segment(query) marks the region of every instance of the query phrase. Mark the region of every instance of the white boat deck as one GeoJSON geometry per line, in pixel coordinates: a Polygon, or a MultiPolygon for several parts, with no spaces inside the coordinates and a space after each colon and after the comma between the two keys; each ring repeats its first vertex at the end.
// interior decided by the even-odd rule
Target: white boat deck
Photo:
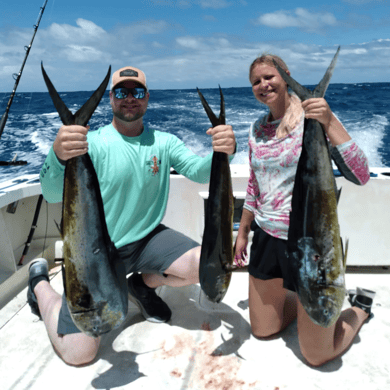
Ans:
{"type": "MultiPolygon", "coordinates": [[[[388,355],[390,348],[390,209],[387,204],[390,197],[390,168],[374,168],[375,177],[362,187],[351,185],[343,177],[336,180],[343,190],[339,205],[339,214],[342,236],[350,240],[347,264],[358,272],[347,271],[346,285],[348,289],[360,286],[377,292],[373,308],[374,318],[362,328],[349,350],[342,356],[317,369],[307,365],[300,352],[295,322],[271,341],[258,340],[251,335],[248,305],[248,273],[234,273],[228,293],[221,304],[213,305],[200,296],[200,285],[195,285],[185,288],[160,288],[159,293],[172,309],[173,315],[169,324],[153,324],[145,321],[136,307],[130,303],[128,316],[121,328],[103,336],[98,356],[92,364],[79,368],[68,366],[54,352],[42,321],[32,314],[26,302],[26,290],[28,262],[42,251],[45,243],[45,257],[54,261],[54,243],[60,237],[53,221],[61,219],[61,204],[43,204],[31,249],[22,268],[16,266],[29,232],[40,189],[36,175],[0,184],[0,390],[50,389],[63,390],[99,389],[174,390],[296,390],[379,390],[390,389],[390,365],[388,355]],[[7,211],[9,204],[15,205],[16,212],[7,211]]],[[[200,242],[203,233],[204,203],[208,187],[191,182],[179,175],[171,175],[171,191],[164,223],[200,242]]],[[[248,167],[232,166],[233,189],[237,199],[244,198],[248,175],[248,167]]],[[[50,281],[59,294],[63,290],[61,272],[50,281]]],[[[346,299],[344,307],[350,307],[346,299]]]]}
{"type": "MultiPolygon", "coordinates": [[[[390,388],[390,366],[388,355],[390,348],[390,293],[389,274],[346,274],[347,288],[363,287],[377,291],[373,309],[374,318],[364,325],[351,347],[343,356],[318,368],[309,367],[300,353],[295,321],[277,337],[268,341],[258,340],[251,335],[247,300],[248,277],[246,273],[234,274],[228,293],[223,302],[218,305],[199,299],[200,286],[195,285],[184,288],[162,288],[159,293],[172,309],[173,315],[169,324],[153,324],[145,321],[135,306],[131,305],[125,323],[121,328],[103,336],[98,356],[92,364],[84,367],[67,366],[55,353],[48,338],[42,321],[37,320],[26,303],[26,289],[0,311],[0,368],[1,390],[47,389],[106,389],[235,390],[253,389],[266,390],[313,390],[357,390],[382,390],[390,388]]],[[[60,272],[50,281],[58,292],[62,292],[62,278],[60,272]]],[[[349,306],[346,299],[345,307],[349,306]]]]}

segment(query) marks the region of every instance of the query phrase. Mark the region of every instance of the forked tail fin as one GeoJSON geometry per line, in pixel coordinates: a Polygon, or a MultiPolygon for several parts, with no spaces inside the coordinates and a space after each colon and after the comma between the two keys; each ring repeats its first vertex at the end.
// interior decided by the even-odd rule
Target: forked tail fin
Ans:
{"type": "Polygon", "coordinates": [[[41,62],[42,73],[50,95],[52,99],[54,105],[60,117],[63,124],[67,125],[78,124],[76,125],[86,126],[88,122],[99,103],[104,94],[108,84],[110,76],[111,70],[111,65],[105,78],[101,84],[84,105],[74,114],[72,114],[60,97],[44,69],[43,64],[41,62]]]}
{"type": "Polygon", "coordinates": [[[224,97],[220,85],[219,87],[221,100],[220,107],[220,113],[219,117],[216,117],[216,116],[212,110],[202,94],[198,88],[197,89],[200,98],[203,106],[211,122],[213,127],[223,124],[225,124],[226,120],[225,119],[225,110],[224,97]]]}
{"type": "Polygon", "coordinates": [[[290,76],[274,61],[273,61],[276,68],[285,82],[287,83],[302,101],[306,100],[313,97],[324,97],[335,68],[340,48],[338,47],[337,51],[323,78],[314,90],[315,91],[311,91],[301,85],[290,76]]]}

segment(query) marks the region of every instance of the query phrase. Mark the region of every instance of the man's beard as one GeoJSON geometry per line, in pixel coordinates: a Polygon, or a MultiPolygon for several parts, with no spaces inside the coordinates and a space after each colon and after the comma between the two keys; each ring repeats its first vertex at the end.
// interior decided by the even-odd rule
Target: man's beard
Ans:
{"type": "Polygon", "coordinates": [[[123,114],[119,109],[115,111],[113,109],[113,115],[120,120],[126,122],[134,122],[141,118],[145,115],[146,111],[147,110],[141,111],[136,112],[138,113],[132,114],[129,113],[123,114]]]}

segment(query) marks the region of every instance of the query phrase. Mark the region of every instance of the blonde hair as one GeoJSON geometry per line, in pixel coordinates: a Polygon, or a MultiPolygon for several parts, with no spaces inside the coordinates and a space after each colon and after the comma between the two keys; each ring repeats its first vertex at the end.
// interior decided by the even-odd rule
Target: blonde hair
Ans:
{"type": "MultiPolygon", "coordinates": [[[[287,109],[276,131],[277,138],[282,138],[288,135],[297,126],[301,119],[303,112],[300,100],[296,94],[292,93],[293,94],[289,94],[290,98],[290,104],[287,109]]],[[[275,67],[274,61],[285,71],[289,70],[286,64],[279,56],[267,53],[263,53],[263,54],[255,59],[250,66],[249,73],[249,78],[250,80],[254,68],[258,65],[265,64],[270,66],[275,67]]]]}
{"type": "Polygon", "coordinates": [[[265,64],[270,66],[275,67],[273,60],[274,61],[284,70],[287,71],[289,70],[286,64],[279,56],[268,53],[263,53],[263,54],[255,59],[250,66],[249,71],[249,80],[251,77],[252,72],[254,68],[254,67],[261,64],[265,64]]]}

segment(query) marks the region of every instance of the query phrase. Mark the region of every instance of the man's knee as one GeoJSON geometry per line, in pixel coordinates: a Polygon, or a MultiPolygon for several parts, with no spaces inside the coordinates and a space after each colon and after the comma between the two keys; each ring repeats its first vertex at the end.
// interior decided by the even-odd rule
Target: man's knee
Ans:
{"type": "Polygon", "coordinates": [[[80,366],[88,364],[92,362],[95,358],[98,352],[99,347],[100,343],[100,338],[96,339],[86,336],[82,334],[76,334],[81,337],[74,337],[75,335],[67,340],[65,342],[62,347],[62,351],[58,351],[60,356],[66,364],[74,366],[80,366]]]}

